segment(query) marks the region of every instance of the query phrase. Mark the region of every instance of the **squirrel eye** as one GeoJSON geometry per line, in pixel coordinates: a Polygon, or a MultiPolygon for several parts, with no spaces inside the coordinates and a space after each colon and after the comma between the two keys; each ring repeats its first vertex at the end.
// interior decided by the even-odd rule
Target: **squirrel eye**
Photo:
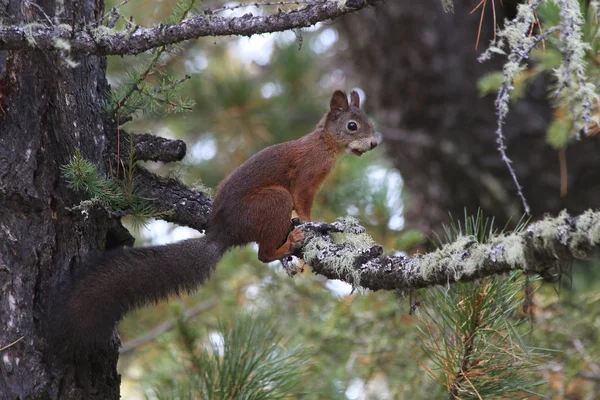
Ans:
{"type": "Polygon", "coordinates": [[[357,122],[351,121],[347,124],[347,128],[351,131],[356,131],[358,128],[357,122]]]}

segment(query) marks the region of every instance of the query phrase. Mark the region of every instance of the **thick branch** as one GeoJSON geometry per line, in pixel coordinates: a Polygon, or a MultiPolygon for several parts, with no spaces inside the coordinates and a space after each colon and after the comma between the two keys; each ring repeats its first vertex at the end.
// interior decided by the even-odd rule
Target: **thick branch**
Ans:
{"type": "MultiPolygon", "coordinates": [[[[492,237],[487,243],[480,243],[472,236],[460,237],[455,241],[431,253],[410,257],[398,254],[383,256],[381,246],[376,246],[363,250],[344,244],[336,244],[321,232],[326,231],[358,233],[364,228],[350,222],[333,224],[309,223],[299,226],[305,233],[305,241],[298,254],[312,267],[312,271],[332,279],[339,279],[371,290],[398,290],[405,291],[462,281],[470,281],[487,276],[502,274],[515,270],[539,274],[550,279],[560,272],[560,266],[575,259],[588,259],[600,243],[600,212],[588,211],[577,217],[570,217],[565,211],[557,218],[549,218],[530,224],[525,231],[492,237]]],[[[284,261],[284,267],[290,271],[289,263],[284,261]]]]}
{"type": "Polygon", "coordinates": [[[184,141],[168,139],[149,134],[140,134],[138,135],[134,135],[134,159],[142,161],[158,161],[167,162],[180,161],[185,157],[186,151],[186,145],[184,141]]]}
{"type": "Polygon", "coordinates": [[[255,16],[250,13],[238,17],[228,18],[208,14],[194,16],[175,25],[165,25],[161,24],[154,28],[140,28],[129,31],[113,31],[105,27],[91,28],[85,30],[73,32],[69,25],[50,26],[39,24],[32,24],[24,26],[0,26],[0,50],[14,50],[25,49],[31,46],[44,50],[56,49],[57,40],[61,39],[69,43],[71,52],[79,52],[102,55],[115,54],[137,54],[150,49],[191,39],[207,36],[241,35],[246,36],[312,26],[318,22],[334,19],[348,13],[360,10],[370,5],[384,0],[348,0],[344,3],[330,0],[315,1],[315,2],[299,9],[262,16],[255,16]]]}
{"type": "Polygon", "coordinates": [[[183,185],[175,179],[162,177],[151,173],[143,168],[138,168],[136,171],[136,184],[140,191],[140,194],[155,211],[167,213],[159,218],[167,221],[190,227],[199,231],[205,230],[208,226],[209,217],[212,203],[210,199],[203,194],[192,190],[183,185]]]}

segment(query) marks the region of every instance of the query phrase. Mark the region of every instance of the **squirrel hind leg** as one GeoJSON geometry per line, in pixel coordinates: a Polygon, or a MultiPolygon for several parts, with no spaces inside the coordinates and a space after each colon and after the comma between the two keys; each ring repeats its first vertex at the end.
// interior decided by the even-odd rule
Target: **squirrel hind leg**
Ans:
{"type": "Polygon", "coordinates": [[[290,226],[293,207],[293,200],[291,195],[288,190],[282,187],[274,186],[273,187],[263,188],[258,192],[254,193],[246,199],[247,215],[253,217],[248,220],[248,225],[246,231],[249,235],[247,242],[256,242],[259,246],[259,252],[258,256],[259,260],[266,263],[277,260],[289,255],[293,252],[293,247],[288,234],[291,235],[290,230],[290,226]]]}
{"type": "Polygon", "coordinates": [[[304,237],[303,232],[297,228],[290,232],[284,244],[277,248],[269,245],[264,246],[259,242],[259,252],[258,256],[259,260],[266,263],[278,260],[284,257],[291,255],[295,249],[299,247],[304,237]]]}

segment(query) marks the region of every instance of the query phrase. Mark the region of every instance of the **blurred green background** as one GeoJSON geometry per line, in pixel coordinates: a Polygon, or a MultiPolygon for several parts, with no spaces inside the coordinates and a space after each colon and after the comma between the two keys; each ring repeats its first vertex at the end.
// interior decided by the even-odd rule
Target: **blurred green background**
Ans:
{"type": "MultiPolygon", "coordinates": [[[[306,364],[299,365],[297,385],[291,398],[324,399],[423,399],[446,398],[446,389],[427,374],[423,366],[429,363],[418,349],[423,344],[418,329],[421,320],[411,313],[411,302],[422,299],[420,293],[411,298],[392,293],[355,291],[347,284],[314,276],[309,270],[291,280],[277,262],[265,265],[257,260],[255,246],[231,250],[220,262],[214,275],[197,293],[130,313],[118,328],[127,351],[122,354],[119,366],[123,381],[121,391],[123,399],[196,397],[189,389],[201,363],[194,359],[197,350],[222,341],[222,325],[243,324],[243,315],[251,315],[262,327],[271,327],[258,335],[278,335],[283,350],[300,347],[306,364]],[[171,322],[173,327],[144,344],[131,347],[126,344],[149,333],[154,327],[171,322]],[[181,318],[187,309],[200,311],[184,323],[181,318]]],[[[213,188],[233,169],[262,148],[308,134],[328,108],[329,98],[334,89],[359,90],[366,113],[374,116],[369,102],[369,88],[361,88],[350,78],[348,65],[340,65],[339,56],[348,46],[332,25],[320,24],[315,28],[301,31],[301,41],[294,32],[259,35],[248,38],[206,38],[180,44],[176,54],[146,79],[157,83],[166,76],[178,79],[189,73],[192,77],[182,85],[181,96],[195,100],[194,111],[161,117],[141,113],[125,125],[125,130],[186,140],[188,151],[185,161],[170,165],[147,163],[143,166],[160,174],[176,176],[189,185],[213,188]]],[[[343,156],[315,199],[313,220],[331,221],[347,215],[358,218],[370,235],[388,251],[413,251],[429,244],[422,233],[404,229],[403,202],[402,178],[384,156],[383,145],[361,157],[343,156]]],[[[599,398],[597,384],[579,380],[577,374],[589,366],[583,354],[566,350],[574,339],[590,337],[594,347],[582,350],[589,354],[599,354],[598,331],[600,327],[600,297],[597,284],[587,278],[595,269],[584,265],[567,288],[546,286],[536,292],[536,320],[525,337],[530,346],[557,349],[543,365],[554,365],[562,373],[554,377],[548,368],[539,368],[536,378],[549,380],[535,390],[542,394],[553,393],[553,380],[560,379],[565,388],[571,381],[586,398],[599,398]],[[585,302],[585,314],[572,304],[585,302]]],[[[150,221],[146,227],[131,231],[137,236],[136,245],[161,244],[199,235],[196,231],[160,221],[150,221]]],[[[160,2],[132,1],[121,8],[123,16],[133,15],[135,22],[146,27],[167,19],[178,2],[166,0],[160,2]]],[[[109,57],[108,77],[113,89],[124,83],[127,71],[153,58],[151,53],[132,57],[109,57]]],[[[251,7],[228,12],[224,15],[262,12],[251,7]]],[[[120,1],[108,0],[106,10],[120,1]]]]}

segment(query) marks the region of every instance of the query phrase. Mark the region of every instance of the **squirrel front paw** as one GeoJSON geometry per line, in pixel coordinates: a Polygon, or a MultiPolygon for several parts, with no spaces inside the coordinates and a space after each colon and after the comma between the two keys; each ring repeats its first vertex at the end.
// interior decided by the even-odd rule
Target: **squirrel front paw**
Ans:
{"type": "Polygon", "coordinates": [[[288,240],[290,241],[290,246],[292,250],[295,250],[301,247],[304,239],[304,235],[303,231],[298,228],[296,228],[290,232],[288,236],[288,240]]]}

